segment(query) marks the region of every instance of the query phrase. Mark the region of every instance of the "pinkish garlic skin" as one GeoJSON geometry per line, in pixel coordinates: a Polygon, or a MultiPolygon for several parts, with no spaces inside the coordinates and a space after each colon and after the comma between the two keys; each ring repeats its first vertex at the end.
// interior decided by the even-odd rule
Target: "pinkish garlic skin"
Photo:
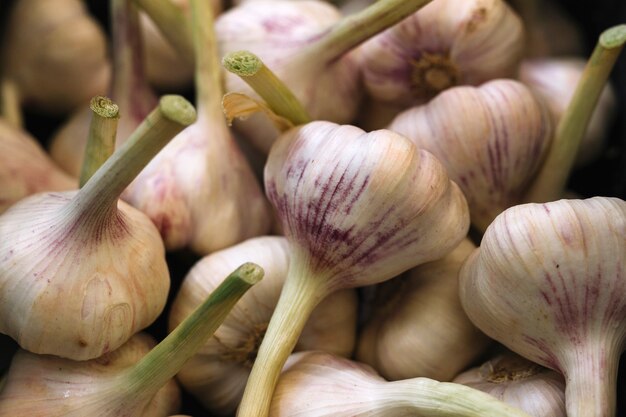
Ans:
{"type": "MultiPolygon", "coordinates": [[[[113,78],[109,87],[111,99],[119,106],[119,119],[116,138],[116,148],[120,146],[140,124],[157,104],[157,97],[150,87],[145,77],[143,47],[138,18],[136,12],[128,2],[127,6],[114,8],[112,19],[113,29],[113,78]]],[[[56,132],[51,140],[50,153],[53,159],[67,172],[73,176],[78,177],[83,163],[92,114],[87,101],[82,108],[72,115],[70,119],[56,132]]]]}
{"type": "Polygon", "coordinates": [[[89,15],[84,2],[79,0],[21,0],[15,2],[8,21],[3,62],[8,65],[3,70],[8,77],[14,79],[17,85],[22,103],[29,107],[52,114],[63,114],[73,110],[82,103],[89,101],[91,97],[104,93],[111,77],[111,66],[107,56],[106,34],[95,19],[89,15]]]}
{"type": "Polygon", "coordinates": [[[21,347],[34,353],[51,354],[76,360],[85,360],[98,357],[122,345],[134,334],[151,324],[159,316],[165,305],[170,283],[163,245],[157,230],[147,217],[121,200],[115,208],[95,206],[88,210],[72,204],[75,192],[60,193],[42,193],[21,200],[0,216],[0,281],[0,331],[16,340],[21,347]]]}
{"type": "Polygon", "coordinates": [[[617,364],[626,339],[626,303],[623,295],[626,291],[626,202],[617,198],[596,197],[584,200],[564,200],[543,204],[526,204],[510,208],[496,218],[485,234],[480,247],[469,257],[460,274],[462,304],[471,320],[488,335],[526,358],[562,373],[566,380],[566,400],[568,416],[577,417],[592,415],[600,417],[614,416],[617,364]]]}
{"type": "Polygon", "coordinates": [[[363,44],[361,69],[366,90],[374,99],[406,107],[411,105],[424,103],[444,89],[460,85],[478,85],[491,79],[511,77],[515,74],[523,53],[524,45],[524,33],[521,20],[503,0],[437,0],[363,44]]]}
{"type": "MultiPolygon", "coordinates": [[[[542,58],[525,60],[520,67],[519,80],[532,88],[546,103],[552,114],[556,125],[564,114],[586,65],[586,60],[576,57],[564,57],[560,58],[542,58]]],[[[576,166],[580,167],[589,163],[596,159],[602,151],[616,110],[616,97],[615,92],[610,83],[604,87],[589,123],[586,132],[582,139],[576,158],[576,166]]]]}
{"type": "Polygon", "coordinates": [[[473,368],[462,373],[455,378],[453,382],[463,384],[487,393],[526,412],[530,415],[536,417],[567,417],[565,407],[565,381],[559,373],[549,370],[511,352],[508,352],[486,362],[479,367],[473,368]]]}
{"type": "MultiPolygon", "coordinates": [[[[327,120],[339,123],[348,123],[356,115],[361,95],[360,77],[358,71],[358,50],[346,54],[330,62],[324,57],[301,56],[301,51],[321,37],[341,16],[338,10],[327,2],[311,0],[301,1],[274,0],[247,2],[220,15],[216,21],[216,30],[222,55],[239,50],[248,50],[260,57],[266,66],[272,70],[291,90],[307,110],[312,119],[327,120]]],[[[257,114],[250,117],[240,123],[235,123],[235,127],[245,135],[255,147],[267,154],[272,144],[280,134],[264,115],[257,114]]],[[[225,78],[226,92],[243,92],[253,97],[259,96],[236,75],[228,73],[225,78]]]]}
{"type": "Polygon", "coordinates": [[[292,129],[281,136],[272,149],[265,170],[266,193],[276,209],[286,236],[292,245],[294,259],[322,276],[331,277],[326,285],[329,290],[373,284],[390,278],[417,264],[436,259],[453,249],[467,233],[468,225],[466,202],[457,185],[448,179],[445,169],[430,153],[418,149],[407,139],[390,131],[383,130],[367,133],[357,127],[317,121],[292,129]]]}
{"type": "Polygon", "coordinates": [[[503,210],[520,202],[526,189],[540,165],[548,149],[552,131],[552,119],[547,109],[526,86],[514,80],[494,80],[477,87],[464,86],[452,88],[442,93],[425,105],[414,107],[399,114],[387,128],[407,137],[419,147],[432,152],[446,167],[452,180],[459,184],[468,201],[473,224],[483,230],[503,210]]]}
{"type": "Polygon", "coordinates": [[[93,360],[79,362],[48,355],[37,355],[20,349],[14,357],[7,375],[6,385],[0,393],[0,416],[63,417],[83,417],[87,416],[112,417],[166,417],[178,411],[180,404],[180,390],[173,379],[151,396],[132,396],[127,394],[127,387],[119,376],[138,361],[156,344],[150,335],[139,333],[118,349],[93,360]]]}
{"type": "Polygon", "coordinates": [[[78,185],[76,180],[63,173],[54,163],[34,139],[28,134],[13,127],[8,123],[0,119],[0,215],[13,204],[25,197],[42,191],[59,191],[75,189],[78,185]]]}

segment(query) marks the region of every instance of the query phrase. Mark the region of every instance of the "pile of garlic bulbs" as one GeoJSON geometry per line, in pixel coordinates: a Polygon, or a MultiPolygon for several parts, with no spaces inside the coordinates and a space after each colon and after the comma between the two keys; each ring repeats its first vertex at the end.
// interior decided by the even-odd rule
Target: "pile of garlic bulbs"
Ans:
{"type": "Polygon", "coordinates": [[[554,0],[13,0],[0,6],[2,27],[0,71],[0,353],[0,416],[303,416],[527,416],[614,417],[625,409],[619,359],[626,346],[626,201],[616,196],[571,193],[572,175],[583,175],[618,153],[609,134],[626,115],[613,69],[624,65],[625,23],[594,32],[595,50],[583,44],[582,32],[554,0]]]}

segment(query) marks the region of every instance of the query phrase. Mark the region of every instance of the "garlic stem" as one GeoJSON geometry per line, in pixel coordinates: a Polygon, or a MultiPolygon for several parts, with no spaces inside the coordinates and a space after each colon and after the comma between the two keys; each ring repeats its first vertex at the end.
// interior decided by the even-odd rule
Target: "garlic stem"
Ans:
{"type": "Polygon", "coordinates": [[[320,280],[301,272],[297,266],[298,262],[292,259],[287,276],[278,302],[271,318],[251,371],[237,414],[238,417],[266,417],[269,413],[271,402],[276,385],[282,369],[287,359],[294,349],[302,330],[313,310],[319,302],[326,295],[320,280]]]}
{"type": "Polygon", "coordinates": [[[90,107],[92,111],[92,117],[89,130],[89,135],[85,151],[85,155],[81,171],[79,182],[79,187],[82,187],[100,167],[114,152],[118,121],[119,119],[119,107],[108,98],[103,96],[95,96],[90,103],[90,107]]]}
{"type": "Polygon", "coordinates": [[[616,358],[620,355],[615,355],[613,351],[609,349],[595,348],[597,349],[587,349],[575,358],[575,362],[566,366],[565,378],[566,382],[565,389],[566,412],[568,417],[615,417],[617,374],[618,367],[616,358]]]}
{"type": "Polygon", "coordinates": [[[210,2],[205,0],[192,0],[192,30],[196,61],[195,68],[196,104],[200,118],[205,112],[214,117],[223,118],[221,107],[221,101],[223,94],[221,68],[218,53],[218,47],[214,27],[214,14],[210,2]]]}
{"type": "Polygon", "coordinates": [[[195,60],[192,31],[188,20],[180,9],[170,0],[134,0],[134,3],[147,13],[162,33],[165,38],[169,41],[180,56],[188,65],[193,65],[195,60]]]}
{"type": "Polygon", "coordinates": [[[111,10],[113,42],[113,82],[111,95],[123,112],[130,114],[141,112],[144,107],[143,102],[145,96],[150,94],[150,88],[145,78],[143,48],[137,7],[129,0],[112,0],[110,4],[111,10]]]}
{"type": "Polygon", "coordinates": [[[166,95],[161,98],[158,105],[146,118],[123,144],[100,168],[79,191],[68,206],[68,210],[86,213],[105,215],[110,210],[116,208],[118,199],[121,193],[156,154],[178,133],[184,128],[195,121],[196,115],[194,107],[183,97],[174,95],[166,95]]]}
{"type": "Polygon", "coordinates": [[[440,382],[427,378],[415,378],[381,384],[376,388],[380,391],[377,396],[386,402],[384,409],[387,414],[394,409],[410,410],[412,415],[422,415],[432,417],[483,417],[487,416],[512,417],[528,417],[528,414],[505,403],[498,400],[494,397],[480,391],[460,384],[445,382],[440,382]]]}
{"type": "Polygon", "coordinates": [[[200,306],[179,325],[161,342],[128,371],[123,378],[128,395],[139,395],[143,393],[154,393],[176,374],[187,360],[196,353],[199,349],[221,324],[241,297],[255,284],[262,279],[264,272],[261,267],[253,263],[245,263],[238,268],[225,279],[208,297],[200,306]]]}
{"type": "Polygon", "coordinates": [[[553,142],[545,161],[526,195],[525,200],[529,202],[544,202],[553,201],[561,198],[563,192],[575,160],[579,145],[583,137],[594,109],[611,71],[626,41],[626,25],[622,24],[608,29],[602,33],[578,84],[575,92],[562,118],[558,124],[553,142]]]}
{"type": "Polygon", "coordinates": [[[8,78],[4,78],[1,80],[0,91],[0,116],[12,126],[21,129],[23,126],[23,119],[20,104],[19,91],[16,83],[12,80],[8,78]]]}
{"type": "Polygon", "coordinates": [[[380,0],[360,12],[345,17],[332,27],[316,41],[309,46],[302,54],[308,57],[313,57],[317,60],[331,61],[339,57],[361,43],[412,14],[432,0],[380,0]]]}
{"type": "Polygon", "coordinates": [[[288,119],[295,125],[306,124],[312,120],[303,106],[288,87],[266,66],[259,57],[248,51],[235,51],[227,54],[222,60],[222,64],[228,71],[237,75],[244,81],[263,99],[273,112],[288,119]]]}

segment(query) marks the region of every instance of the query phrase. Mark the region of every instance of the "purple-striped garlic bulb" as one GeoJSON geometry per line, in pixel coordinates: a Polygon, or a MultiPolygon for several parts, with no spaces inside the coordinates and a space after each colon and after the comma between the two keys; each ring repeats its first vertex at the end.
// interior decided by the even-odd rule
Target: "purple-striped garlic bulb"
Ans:
{"type": "Polygon", "coordinates": [[[75,360],[85,360],[95,358],[120,346],[134,334],[153,322],[165,306],[170,284],[163,243],[155,226],[144,214],[118,199],[122,191],[155,154],[175,135],[195,119],[195,109],[180,96],[165,96],[146,120],[121,148],[107,160],[79,191],[41,193],[26,198],[13,205],[0,217],[0,331],[14,338],[21,347],[34,353],[51,354],[75,360]]]}
{"type": "MultiPolygon", "coordinates": [[[[252,288],[238,303],[215,333],[176,376],[186,390],[190,392],[213,414],[232,415],[240,402],[251,368],[277,302],[287,274],[290,258],[288,243],[284,237],[266,236],[251,239],[207,256],[195,264],[183,281],[181,288],[171,307],[169,318],[169,327],[174,329],[220,283],[225,275],[241,264],[248,261],[260,265],[265,272],[263,280],[252,288]]],[[[312,350],[321,350],[348,357],[352,354],[356,342],[357,303],[356,292],[352,289],[346,289],[332,294],[316,307],[304,328],[295,347],[295,351],[312,350]]]]}
{"type": "Polygon", "coordinates": [[[432,154],[418,149],[407,139],[390,131],[383,130],[367,133],[353,126],[317,121],[290,130],[281,136],[272,148],[265,169],[266,192],[276,210],[289,245],[291,256],[288,274],[279,301],[260,348],[239,411],[241,416],[265,416],[281,368],[294,347],[304,325],[314,307],[329,294],[341,289],[374,284],[387,280],[419,264],[440,258],[459,244],[467,232],[469,220],[466,202],[458,186],[450,181],[444,168],[432,154]]]}
{"type": "Polygon", "coordinates": [[[463,384],[487,393],[498,399],[522,410],[534,417],[567,417],[565,407],[565,382],[562,375],[526,359],[512,352],[508,351],[486,362],[480,366],[466,371],[456,377],[453,382],[463,384]]]}
{"type": "MultiPolygon", "coordinates": [[[[144,72],[144,58],[142,50],[140,29],[137,10],[130,0],[111,0],[110,5],[113,42],[113,75],[110,86],[110,96],[119,107],[120,115],[117,132],[116,147],[120,146],[140,124],[157,103],[158,99],[148,84],[144,72]]],[[[67,172],[75,177],[79,176],[83,161],[91,117],[91,110],[86,104],[70,118],[53,136],[50,146],[50,153],[53,159],[67,172]]]]}
{"type": "MultiPolygon", "coordinates": [[[[302,1],[272,0],[246,2],[222,14],[215,23],[222,54],[242,50],[248,50],[256,55],[291,89],[313,120],[327,120],[338,123],[350,123],[356,115],[361,97],[361,78],[359,74],[359,44],[417,10],[431,0],[381,0],[360,13],[342,19],[339,10],[327,2],[316,0],[302,1]]],[[[280,134],[264,115],[256,114],[235,125],[257,148],[266,153],[280,134]]],[[[252,97],[259,98],[237,75],[226,74],[226,90],[230,92],[244,92],[252,97]]]]}
{"type": "Polygon", "coordinates": [[[525,204],[506,209],[487,229],[480,246],[467,260],[460,273],[460,293],[462,304],[471,320],[488,335],[524,357],[563,374],[566,382],[566,407],[568,417],[613,417],[615,413],[617,365],[626,343],[626,218],[626,202],[617,198],[596,197],[584,200],[562,200],[541,204],[525,204]]]}
{"type": "Polygon", "coordinates": [[[417,378],[388,382],[381,378],[370,366],[322,352],[300,352],[291,356],[280,378],[272,403],[270,416],[275,417],[393,417],[416,416],[441,417],[484,417],[488,416],[509,417],[529,417],[527,414],[478,390],[460,384],[438,381],[428,378],[417,378]]]}
{"type": "Polygon", "coordinates": [[[481,230],[485,229],[496,216],[505,209],[519,203],[548,150],[552,131],[552,120],[548,110],[525,85],[513,80],[494,80],[477,87],[463,86],[453,88],[443,92],[427,104],[414,107],[399,114],[388,128],[407,137],[419,147],[432,152],[446,167],[450,176],[461,188],[469,204],[472,224],[481,230]]]}
{"type": "Polygon", "coordinates": [[[471,323],[461,306],[458,294],[458,273],[465,259],[476,247],[466,238],[460,245],[444,258],[418,266],[410,271],[408,276],[395,278],[382,284],[377,290],[371,319],[366,323],[360,333],[356,359],[372,366],[386,379],[391,380],[425,377],[442,381],[449,381],[461,371],[467,368],[485,349],[491,341],[471,323]]]}
{"type": "Polygon", "coordinates": [[[28,107],[54,114],[64,114],[89,101],[92,96],[105,93],[110,79],[111,68],[107,55],[107,46],[105,33],[96,20],[90,16],[83,1],[79,0],[21,0],[13,2],[4,38],[3,63],[3,75],[15,81],[21,102],[28,107]]]}
{"type": "Polygon", "coordinates": [[[492,79],[514,77],[524,50],[524,32],[520,19],[504,0],[436,0],[394,26],[367,41],[361,46],[362,58],[361,69],[366,90],[375,100],[406,107],[424,103],[445,89],[459,85],[477,85],[492,79]]]}
{"type": "Polygon", "coordinates": [[[33,137],[0,119],[0,214],[4,212],[9,206],[27,196],[44,191],[60,191],[73,189],[77,187],[77,180],[70,177],[58,168],[33,137]]]}
{"type": "MultiPolygon", "coordinates": [[[[522,61],[519,74],[519,80],[531,88],[544,100],[552,114],[556,125],[562,117],[573,96],[586,64],[586,60],[574,57],[566,58],[539,58],[522,61]]],[[[589,163],[598,157],[604,147],[616,108],[616,98],[614,90],[609,82],[604,88],[590,120],[585,134],[581,142],[576,158],[576,165],[581,166],[589,163]]]]}

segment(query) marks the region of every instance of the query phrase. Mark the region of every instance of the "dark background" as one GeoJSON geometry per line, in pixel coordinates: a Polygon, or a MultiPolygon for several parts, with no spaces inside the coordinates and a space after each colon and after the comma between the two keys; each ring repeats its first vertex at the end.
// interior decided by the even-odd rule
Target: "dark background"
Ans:
{"type": "MultiPolygon", "coordinates": [[[[626,58],[623,53],[610,77],[617,92],[618,102],[617,116],[611,128],[606,149],[596,162],[573,173],[568,187],[585,197],[597,195],[612,196],[626,199],[626,121],[626,58]]],[[[564,0],[557,0],[566,12],[579,26],[584,37],[587,56],[590,54],[600,33],[606,28],[622,23],[626,23],[626,0],[601,0],[572,2],[564,0]]],[[[26,127],[44,146],[54,130],[63,122],[62,118],[25,111],[24,118],[26,127]]],[[[193,254],[186,252],[180,252],[167,255],[172,275],[172,290],[169,297],[174,296],[183,276],[197,259],[193,254]]],[[[16,348],[14,343],[7,337],[0,335],[0,373],[7,369],[12,354],[16,348]]],[[[108,31],[108,2],[101,0],[88,0],[86,2],[92,12],[108,31]]],[[[617,395],[618,401],[618,416],[626,415],[626,385],[623,381],[626,377],[626,364],[622,361],[617,395]]],[[[183,406],[181,413],[204,417],[207,413],[190,396],[183,394],[183,406]]],[[[162,317],[148,330],[160,340],[165,336],[164,318],[167,314],[166,310],[162,317]]],[[[0,0],[0,29],[4,29],[7,12],[15,0],[0,0]]],[[[193,90],[188,90],[181,93],[193,101],[193,90]]]]}

